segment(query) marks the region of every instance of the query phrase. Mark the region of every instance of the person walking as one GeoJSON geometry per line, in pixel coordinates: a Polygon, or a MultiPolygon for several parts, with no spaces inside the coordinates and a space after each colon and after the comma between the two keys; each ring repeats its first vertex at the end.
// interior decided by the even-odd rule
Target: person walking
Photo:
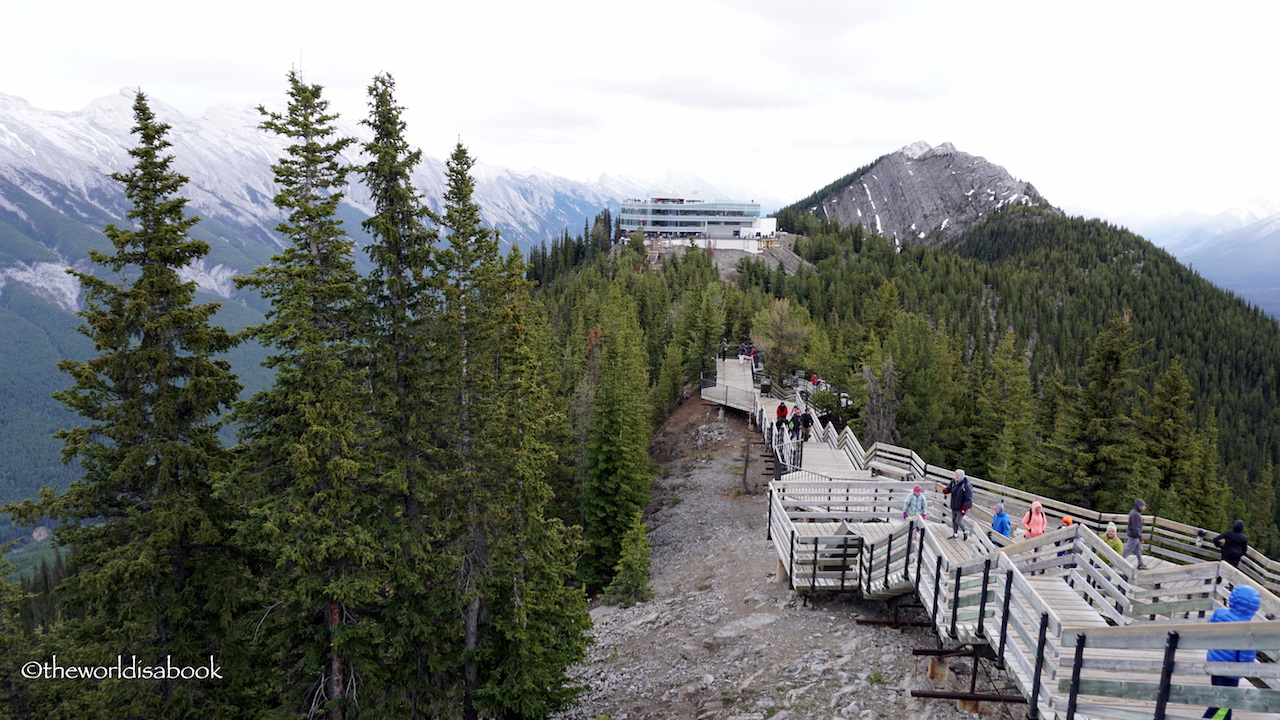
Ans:
{"type": "Polygon", "coordinates": [[[1024,530],[1025,538],[1034,538],[1043,534],[1047,527],[1047,518],[1044,513],[1042,504],[1038,501],[1033,501],[1028,511],[1023,517],[1021,521],[1021,526],[1024,530]]]}
{"type": "Polygon", "coordinates": [[[992,525],[993,530],[1006,538],[1011,537],[1011,523],[1003,503],[996,503],[993,508],[992,525]]]}
{"type": "Polygon", "coordinates": [[[1235,520],[1232,529],[1219,535],[1212,540],[1213,544],[1221,548],[1221,560],[1237,568],[1241,559],[1246,553],[1248,548],[1248,538],[1243,532],[1244,524],[1243,520],[1235,520]]]}
{"type": "Polygon", "coordinates": [[[1135,499],[1134,507],[1129,514],[1125,543],[1123,553],[1124,558],[1134,554],[1138,562],[1137,569],[1142,570],[1149,569],[1142,561],[1142,546],[1144,523],[1142,512],[1147,506],[1143,499],[1135,499]]]}
{"type": "MultiPolygon", "coordinates": [[[[1245,585],[1238,585],[1229,596],[1227,608],[1217,608],[1208,622],[1246,622],[1251,620],[1259,608],[1260,598],[1258,591],[1252,587],[1245,585]]],[[[1218,650],[1212,649],[1207,651],[1206,660],[1209,662],[1252,663],[1256,661],[1256,650],[1218,650]]],[[[1211,674],[1211,682],[1213,686],[1228,687],[1238,687],[1241,677],[1211,674]]],[[[1209,707],[1202,717],[1218,720],[1231,720],[1233,711],[1229,708],[1209,707]]]]}
{"type": "Polygon", "coordinates": [[[806,442],[812,438],[812,434],[814,422],[813,417],[810,410],[807,407],[801,416],[802,436],[806,442]]]}
{"type": "Polygon", "coordinates": [[[953,533],[949,539],[955,539],[962,534],[966,542],[968,538],[967,525],[964,520],[965,515],[971,507],[973,499],[973,489],[963,469],[956,469],[952,482],[944,489],[943,494],[950,495],[950,507],[952,511],[952,525],[953,533]]]}
{"type": "Polygon", "coordinates": [[[922,487],[917,485],[913,489],[912,495],[908,496],[903,506],[903,519],[907,519],[914,520],[918,519],[922,521],[927,520],[927,498],[923,495],[923,491],[922,487]]]}

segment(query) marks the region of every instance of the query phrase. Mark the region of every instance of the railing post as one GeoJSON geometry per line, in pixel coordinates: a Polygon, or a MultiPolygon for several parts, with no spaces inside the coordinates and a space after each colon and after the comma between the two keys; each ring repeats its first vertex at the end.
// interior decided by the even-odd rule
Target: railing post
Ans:
{"type": "Polygon", "coordinates": [[[1042,612],[1036,654],[1036,659],[1031,696],[1028,700],[1029,704],[1029,709],[1027,717],[1030,720],[1038,720],[1039,716],[1038,707],[1038,699],[1041,683],[1041,674],[1043,670],[1044,654],[1049,616],[1048,612],[1042,612]]]}
{"type": "Polygon", "coordinates": [[[1068,703],[1066,720],[1074,720],[1077,704],[1077,699],[1079,691],[1080,678],[1083,661],[1083,656],[1086,643],[1086,633],[1078,633],[1073,665],[1070,687],[1070,693],[1068,703]]]}
{"type": "Polygon", "coordinates": [[[865,568],[862,569],[861,576],[866,579],[865,581],[868,587],[872,581],[872,576],[874,568],[874,557],[875,543],[866,546],[866,559],[865,568]]]}
{"type": "Polygon", "coordinates": [[[987,600],[988,585],[991,562],[989,556],[984,562],[982,586],[977,627],[977,636],[981,638],[985,637],[984,627],[985,611],[987,600]]]}
{"type": "Polygon", "coordinates": [[[848,536],[844,536],[841,541],[841,569],[840,588],[842,592],[845,588],[848,565],[847,549],[848,550],[848,536]]]}
{"type": "Polygon", "coordinates": [[[906,550],[904,554],[904,562],[903,583],[909,582],[910,577],[910,556],[915,533],[915,525],[914,520],[910,520],[908,528],[908,538],[906,550]]]}
{"type": "Polygon", "coordinates": [[[922,570],[923,554],[925,539],[925,529],[922,521],[920,536],[917,542],[917,560],[915,585],[918,595],[920,586],[920,578],[922,570]]]}
{"type": "Polygon", "coordinates": [[[932,615],[932,621],[936,629],[938,626],[938,609],[940,588],[942,565],[942,556],[938,555],[936,565],[934,583],[933,603],[931,611],[932,615]]]}
{"type": "Polygon", "coordinates": [[[952,639],[957,638],[957,620],[959,604],[960,587],[962,576],[962,567],[957,566],[955,573],[955,581],[953,589],[953,598],[952,613],[949,634],[952,639]]]}
{"type": "Polygon", "coordinates": [[[773,509],[773,502],[775,489],[770,486],[768,498],[769,499],[767,519],[766,539],[771,540],[772,521],[773,509]]]}
{"type": "Polygon", "coordinates": [[[1167,704],[1169,699],[1174,660],[1179,640],[1179,634],[1175,631],[1169,631],[1167,637],[1159,687],[1156,704],[1154,720],[1165,720],[1167,704]]]}
{"type": "Polygon", "coordinates": [[[886,591],[889,586],[890,567],[892,558],[893,546],[893,533],[889,533],[885,562],[884,580],[886,591]]]}
{"type": "Polygon", "coordinates": [[[1011,569],[1006,572],[1003,606],[1001,623],[999,645],[997,656],[997,661],[999,669],[1004,669],[1004,654],[1006,646],[1007,636],[1007,629],[1009,617],[1009,610],[1011,602],[1011,588],[1014,574],[1014,570],[1011,569]]]}
{"type": "Polygon", "coordinates": [[[796,538],[796,531],[792,529],[790,538],[789,557],[789,561],[787,569],[789,590],[795,591],[794,578],[795,550],[796,538]]]}
{"type": "Polygon", "coordinates": [[[816,574],[818,562],[819,550],[819,542],[818,538],[813,538],[813,557],[811,567],[811,579],[810,590],[811,592],[816,590],[816,574]]]}

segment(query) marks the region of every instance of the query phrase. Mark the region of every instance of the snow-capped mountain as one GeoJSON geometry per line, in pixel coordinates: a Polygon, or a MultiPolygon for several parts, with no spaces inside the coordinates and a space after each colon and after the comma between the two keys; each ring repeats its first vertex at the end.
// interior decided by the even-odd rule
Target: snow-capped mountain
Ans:
{"type": "MultiPolygon", "coordinates": [[[[100,271],[88,261],[90,249],[108,250],[102,230],[109,223],[123,224],[129,207],[121,185],[108,176],[131,168],[134,91],[126,90],[73,112],[45,112],[16,97],[0,94],[0,368],[0,503],[33,496],[42,484],[62,486],[79,476],[78,471],[59,462],[60,443],[51,435],[78,420],[50,395],[68,386],[68,379],[56,366],[61,358],[86,358],[93,350],[77,330],[82,299],[78,282],[65,269],[100,271]]],[[[283,155],[285,142],[257,128],[262,116],[252,108],[216,107],[197,118],[185,115],[152,96],[149,103],[158,120],[171,126],[168,136],[176,170],[190,179],[180,193],[189,200],[188,211],[202,218],[191,234],[209,243],[210,254],[182,271],[204,292],[199,301],[222,300],[215,322],[233,331],[262,321],[260,300],[237,292],[232,279],[269,261],[283,245],[273,229],[284,216],[271,202],[276,190],[271,165],[283,155]]],[[[499,229],[505,242],[525,247],[583,231],[584,222],[625,199],[659,191],[724,196],[697,178],[673,175],[653,181],[606,175],[593,183],[576,182],[541,172],[518,172],[479,162],[474,168],[475,198],[486,222],[499,229]]],[[[261,347],[247,342],[226,355],[250,392],[270,384],[261,347]]],[[[371,211],[370,197],[354,175],[339,213],[358,245],[367,243],[359,224],[371,211]]],[[[427,202],[438,210],[445,187],[445,162],[425,155],[414,179],[427,202]]],[[[338,123],[340,133],[364,140],[369,130],[350,118],[338,123]]],[[[13,528],[0,516],[0,546],[13,537],[13,528]]],[[[346,161],[359,164],[358,143],[346,161]]],[[[356,262],[366,262],[367,254],[360,250],[356,262]]]]}
{"type": "MultiPolygon", "coordinates": [[[[63,267],[83,265],[89,248],[104,243],[99,231],[109,222],[120,222],[128,208],[120,185],[107,176],[131,166],[133,90],[122,90],[119,94],[98,99],[79,112],[55,112],[38,109],[19,98],[0,94],[0,286],[16,282],[30,286],[32,291],[65,309],[74,309],[76,293],[71,279],[60,272],[63,267]]],[[[215,107],[199,118],[184,115],[155,98],[149,100],[158,120],[173,126],[169,133],[175,169],[190,178],[183,190],[190,211],[203,218],[195,233],[211,243],[210,256],[187,274],[205,290],[227,298],[235,295],[229,278],[266,262],[281,246],[272,229],[283,217],[270,201],[276,190],[270,165],[283,155],[284,141],[258,128],[262,116],[254,108],[215,107]]],[[[505,242],[525,248],[579,229],[604,208],[616,209],[621,199],[642,196],[653,190],[723,195],[697,178],[672,174],[655,182],[608,175],[588,184],[538,172],[519,172],[477,162],[475,198],[487,223],[499,229],[505,242]]],[[[425,155],[414,179],[429,204],[437,209],[444,190],[445,163],[425,155]]],[[[368,193],[354,178],[346,192],[344,216],[359,245],[368,240],[360,235],[358,220],[373,212],[368,193]]],[[[339,132],[364,140],[369,130],[353,120],[339,120],[339,132]]],[[[359,163],[358,148],[353,145],[346,161],[359,163]]]]}

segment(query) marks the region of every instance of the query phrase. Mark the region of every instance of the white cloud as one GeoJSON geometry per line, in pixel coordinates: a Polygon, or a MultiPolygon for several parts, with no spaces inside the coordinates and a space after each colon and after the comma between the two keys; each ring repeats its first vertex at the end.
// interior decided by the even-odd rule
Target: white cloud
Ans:
{"type": "Polygon", "coordinates": [[[11,34],[0,48],[0,65],[24,70],[6,77],[0,89],[47,109],[72,110],[122,87],[142,87],[152,98],[197,115],[213,104],[254,105],[283,99],[288,69],[299,65],[309,81],[323,84],[334,108],[353,120],[366,112],[365,88],[375,72],[392,72],[412,136],[428,155],[444,156],[459,136],[487,163],[588,179],[603,173],[656,175],[673,168],[716,181],[797,198],[911,141],[946,142],[999,164],[1036,185],[1053,203],[1108,213],[1218,210],[1256,196],[1280,197],[1280,145],[1272,142],[1278,48],[1271,36],[1280,8],[1262,1],[1207,6],[1146,0],[1055,5],[997,0],[983,2],[827,0],[788,4],[765,0],[659,0],[641,5],[562,0],[533,3],[498,0],[411,5],[375,0],[359,5],[322,0],[305,4],[232,1],[186,10],[154,0],[69,3],[11,2],[5,25],[39,30],[11,34]]]}

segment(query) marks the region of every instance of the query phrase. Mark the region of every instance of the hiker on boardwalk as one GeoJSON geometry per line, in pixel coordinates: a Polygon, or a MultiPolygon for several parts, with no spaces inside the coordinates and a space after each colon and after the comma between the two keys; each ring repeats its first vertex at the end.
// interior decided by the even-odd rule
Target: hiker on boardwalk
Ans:
{"type": "Polygon", "coordinates": [[[927,498],[923,495],[923,491],[922,487],[917,485],[913,489],[913,493],[905,501],[903,507],[903,519],[918,520],[922,521],[927,520],[927,498]]]}
{"type": "Polygon", "coordinates": [[[1109,522],[1102,540],[1119,555],[1123,555],[1123,544],[1118,536],[1118,529],[1114,522],[1109,522]]]}
{"type": "Polygon", "coordinates": [[[1011,523],[1003,503],[996,503],[993,508],[992,524],[992,529],[997,533],[1007,538],[1011,537],[1011,523]]]}
{"type": "Polygon", "coordinates": [[[812,439],[812,432],[814,421],[810,410],[806,409],[801,415],[802,437],[807,441],[812,439]]]}
{"type": "Polygon", "coordinates": [[[968,532],[964,517],[972,505],[973,497],[972,485],[967,478],[963,469],[957,469],[950,484],[943,490],[943,494],[950,495],[950,507],[952,511],[952,523],[953,533],[949,539],[954,539],[963,534],[964,540],[968,540],[968,532]]]}
{"type": "Polygon", "coordinates": [[[1235,520],[1232,529],[1219,535],[1212,540],[1213,544],[1221,548],[1221,559],[1234,567],[1238,567],[1240,561],[1247,551],[1248,547],[1248,538],[1243,532],[1244,525],[1243,520],[1235,520]]]}
{"type": "Polygon", "coordinates": [[[740,365],[744,364],[744,363],[748,357],[748,352],[747,347],[745,343],[740,343],[738,347],[738,360],[740,365]]]}
{"type": "Polygon", "coordinates": [[[1030,508],[1020,521],[1026,538],[1034,538],[1043,534],[1047,527],[1047,519],[1044,513],[1042,504],[1038,501],[1033,501],[1030,508]]]}
{"type": "Polygon", "coordinates": [[[1147,506],[1143,499],[1135,499],[1134,508],[1130,511],[1123,556],[1135,555],[1138,563],[1137,569],[1142,570],[1149,569],[1142,561],[1142,543],[1144,524],[1142,512],[1147,506]]]}
{"type": "MultiPolygon", "coordinates": [[[[1208,622],[1246,622],[1251,620],[1261,604],[1258,590],[1246,585],[1239,585],[1232,592],[1228,600],[1228,607],[1216,609],[1208,622]]],[[[1256,661],[1256,650],[1208,650],[1206,658],[1207,662],[1252,663],[1256,661]]],[[[1218,720],[1231,720],[1233,711],[1229,708],[1209,707],[1202,717],[1218,720]]],[[[1238,687],[1241,677],[1215,675],[1211,676],[1212,686],[1238,687]]]]}

